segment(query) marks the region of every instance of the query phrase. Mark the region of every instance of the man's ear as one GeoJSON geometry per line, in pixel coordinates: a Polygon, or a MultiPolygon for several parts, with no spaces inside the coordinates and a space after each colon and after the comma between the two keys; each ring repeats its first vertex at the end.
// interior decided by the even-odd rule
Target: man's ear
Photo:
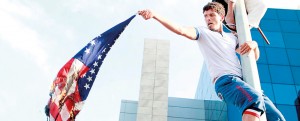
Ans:
{"type": "Polygon", "coordinates": [[[225,16],[221,16],[221,22],[223,22],[225,18],[225,16]]]}

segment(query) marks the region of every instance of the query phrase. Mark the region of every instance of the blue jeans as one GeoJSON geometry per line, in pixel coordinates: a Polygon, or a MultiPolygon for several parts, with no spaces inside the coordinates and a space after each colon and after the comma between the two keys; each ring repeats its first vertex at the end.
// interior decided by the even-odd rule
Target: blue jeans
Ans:
{"type": "Polygon", "coordinates": [[[216,80],[215,86],[215,90],[220,99],[226,102],[226,103],[230,103],[236,106],[243,112],[247,109],[252,109],[258,111],[262,114],[266,111],[266,116],[268,121],[285,121],[284,117],[281,113],[275,106],[268,97],[262,94],[254,89],[249,85],[242,80],[242,78],[235,75],[223,75],[225,76],[221,76],[218,80],[216,80]]]}

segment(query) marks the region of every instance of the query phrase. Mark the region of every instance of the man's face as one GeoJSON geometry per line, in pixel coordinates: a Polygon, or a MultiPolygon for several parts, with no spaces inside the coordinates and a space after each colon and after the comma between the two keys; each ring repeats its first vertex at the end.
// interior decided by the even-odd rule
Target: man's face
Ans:
{"type": "Polygon", "coordinates": [[[215,12],[211,9],[208,10],[204,12],[205,21],[209,29],[213,31],[222,31],[222,21],[224,20],[224,16],[220,16],[219,14],[215,12]]]}

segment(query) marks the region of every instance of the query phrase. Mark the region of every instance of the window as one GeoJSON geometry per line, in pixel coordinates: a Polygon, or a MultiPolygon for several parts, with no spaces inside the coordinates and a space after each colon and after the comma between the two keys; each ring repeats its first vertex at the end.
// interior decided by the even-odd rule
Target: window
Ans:
{"type": "Polygon", "coordinates": [[[300,67],[291,67],[291,69],[293,77],[294,80],[296,85],[300,85],[300,67]]]}
{"type": "MultiPolygon", "coordinates": [[[[123,120],[119,120],[122,121],[136,121],[137,114],[136,116],[136,114],[130,114],[128,113],[124,115],[123,120]]],[[[121,118],[121,117],[120,116],[120,118],[121,118]]]]}
{"type": "Polygon", "coordinates": [[[261,83],[261,87],[265,95],[274,103],[275,103],[274,95],[273,92],[273,88],[271,83],[261,83]]]}
{"type": "Polygon", "coordinates": [[[287,49],[287,51],[289,59],[290,65],[295,66],[300,66],[300,50],[291,49],[287,49]]]}
{"type": "Polygon", "coordinates": [[[300,20],[300,11],[297,11],[298,19],[299,22],[300,20]]]}
{"type": "Polygon", "coordinates": [[[277,20],[272,20],[268,19],[266,20],[261,20],[260,25],[260,26],[263,30],[264,31],[275,31],[280,32],[281,30],[280,31],[279,21],[277,20]]]}
{"type": "Polygon", "coordinates": [[[273,65],[269,65],[270,72],[272,83],[287,84],[294,84],[294,83],[291,71],[290,66],[281,66],[273,65]]]}
{"type": "Polygon", "coordinates": [[[266,37],[267,37],[270,42],[270,45],[266,45],[266,47],[276,47],[285,48],[285,43],[284,45],[283,37],[281,32],[264,32],[266,37]]]}
{"type": "Polygon", "coordinates": [[[277,11],[278,19],[283,20],[298,20],[296,11],[294,10],[279,10],[277,11]]]}
{"type": "Polygon", "coordinates": [[[284,116],[286,120],[287,121],[295,121],[299,120],[297,118],[297,111],[295,106],[281,105],[277,105],[277,107],[281,112],[284,116]]]}
{"type": "Polygon", "coordinates": [[[284,65],[289,65],[288,56],[287,58],[286,50],[282,48],[265,48],[267,56],[267,59],[269,64],[284,65]]]}
{"type": "Polygon", "coordinates": [[[278,84],[273,84],[274,97],[275,97],[276,104],[280,104],[293,105],[295,104],[295,99],[296,101],[297,95],[296,90],[294,85],[290,85],[278,84]]]}
{"type": "Polygon", "coordinates": [[[285,44],[286,48],[296,49],[300,49],[300,40],[299,42],[300,34],[300,30],[297,34],[295,33],[283,33],[283,37],[285,44]]]}
{"type": "MultiPolygon", "coordinates": [[[[280,21],[280,25],[283,32],[290,32],[299,33],[300,31],[300,25],[298,21],[280,21]]],[[[275,26],[277,25],[272,25],[275,26]]]]}
{"type": "Polygon", "coordinates": [[[276,9],[272,9],[268,8],[265,15],[264,15],[262,19],[264,20],[267,19],[278,19],[277,14],[277,10],[276,9]]]}
{"type": "Polygon", "coordinates": [[[251,32],[252,40],[256,41],[258,44],[258,46],[265,46],[266,44],[263,38],[260,33],[259,33],[257,29],[253,28],[252,27],[251,32]]]}
{"type": "MultiPolygon", "coordinates": [[[[300,106],[300,86],[296,86],[297,98],[295,102],[295,105],[300,106]]],[[[299,108],[300,108],[300,107],[299,106],[299,108]]],[[[300,113],[300,110],[299,111],[300,113]]],[[[299,114],[299,116],[300,116],[300,115],[299,114]]]]}
{"type": "Polygon", "coordinates": [[[260,52],[260,56],[258,60],[257,59],[257,63],[263,64],[267,64],[267,59],[265,51],[265,48],[260,46],[259,48],[260,52]]]}
{"type": "Polygon", "coordinates": [[[269,69],[268,65],[264,64],[257,64],[259,74],[260,82],[266,82],[270,83],[271,81],[270,76],[269,69]]]}

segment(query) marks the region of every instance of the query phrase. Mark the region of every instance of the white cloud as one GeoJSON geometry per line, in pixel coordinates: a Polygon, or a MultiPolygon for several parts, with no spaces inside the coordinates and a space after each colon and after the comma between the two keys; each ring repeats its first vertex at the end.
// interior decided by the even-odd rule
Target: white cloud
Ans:
{"type": "Polygon", "coordinates": [[[24,6],[19,3],[12,3],[11,1],[3,0],[0,5],[1,10],[7,13],[16,14],[23,17],[30,18],[34,15],[32,13],[31,11],[28,7],[24,6]]]}
{"type": "Polygon", "coordinates": [[[11,111],[13,109],[17,108],[17,100],[16,96],[11,94],[13,92],[10,92],[6,90],[1,90],[0,95],[0,114],[7,114],[7,111],[11,111]]]}
{"type": "Polygon", "coordinates": [[[1,2],[1,7],[0,14],[1,18],[0,27],[0,40],[6,43],[7,43],[13,48],[20,51],[25,54],[28,54],[30,58],[34,58],[33,59],[37,64],[40,67],[46,72],[49,68],[47,62],[47,54],[43,47],[44,46],[38,32],[35,30],[26,25],[24,21],[20,21],[20,19],[24,19],[27,20],[33,18],[36,13],[28,7],[25,6],[18,3],[14,3],[6,1],[1,2]]]}

